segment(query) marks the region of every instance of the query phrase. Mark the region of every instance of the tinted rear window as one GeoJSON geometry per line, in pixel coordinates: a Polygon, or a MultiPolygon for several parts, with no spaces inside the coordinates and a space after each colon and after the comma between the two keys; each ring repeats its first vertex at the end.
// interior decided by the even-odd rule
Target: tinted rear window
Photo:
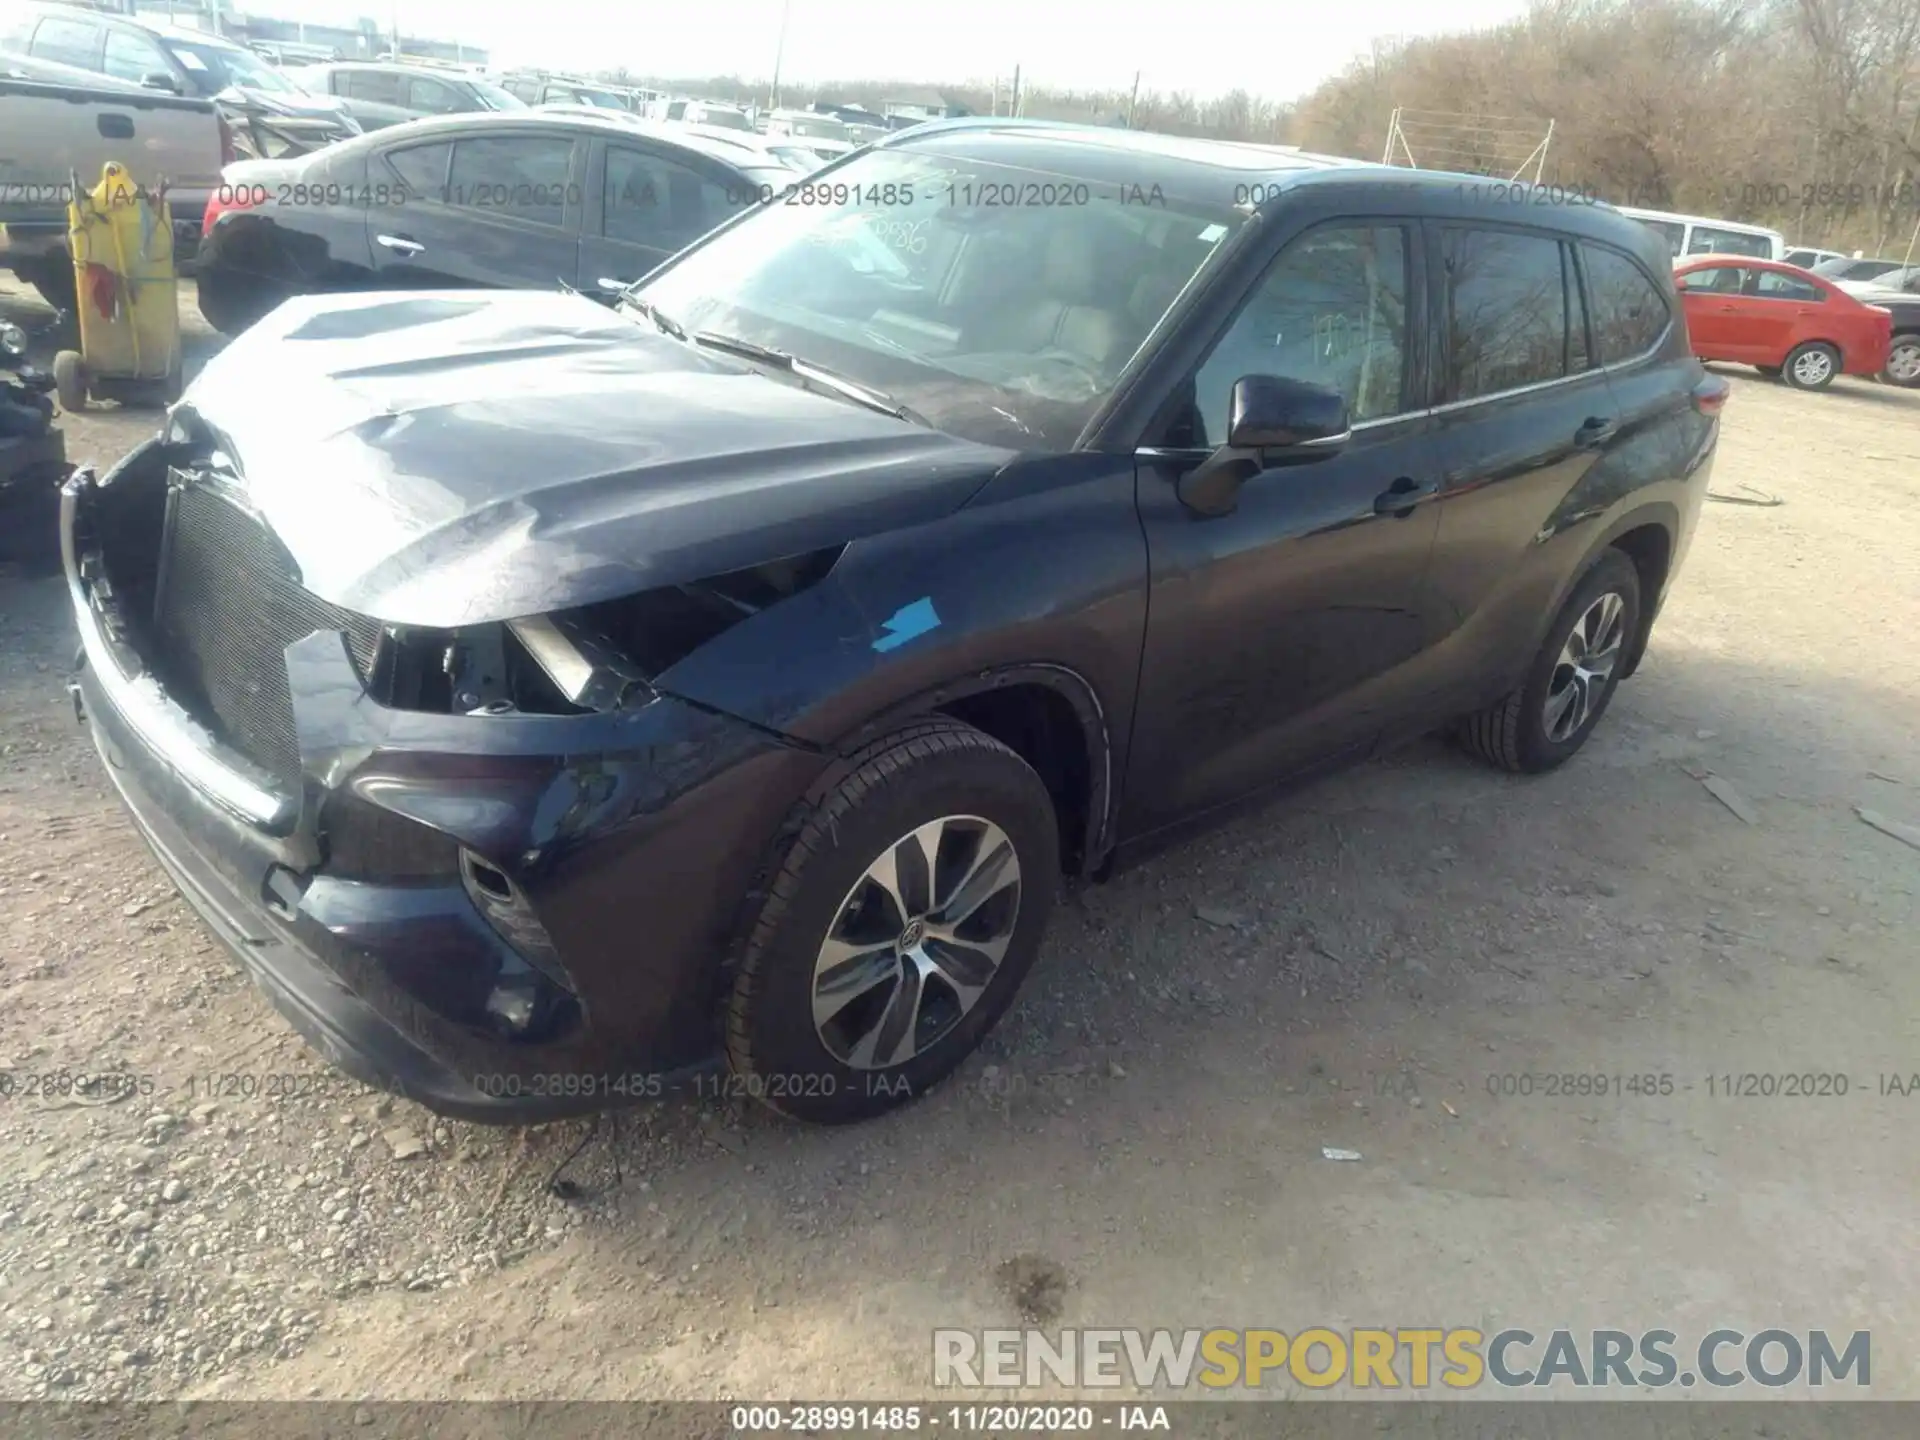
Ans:
{"type": "Polygon", "coordinates": [[[1621,254],[1589,244],[1582,247],[1591,305],[1591,318],[1600,364],[1611,364],[1637,357],[1651,349],[1669,324],[1669,308],[1663,295],[1641,268],[1621,254]]]}

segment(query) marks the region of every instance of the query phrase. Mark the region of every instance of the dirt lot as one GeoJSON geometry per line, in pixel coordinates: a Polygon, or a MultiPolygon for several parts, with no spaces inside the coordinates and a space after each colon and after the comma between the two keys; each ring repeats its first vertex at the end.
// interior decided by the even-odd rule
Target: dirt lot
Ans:
{"type": "MultiPolygon", "coordinates": [[[[26,1073],[119,1070],[153,1089],[112,1105],[0,1100],[0,1397],[905,1397],[930,1391],[930,1328],[1015,1324],[1023,1310],[1057,1326],[1522,1325],[1873,1331],[1873,1394],[1920,1396],[1920,1250],[1914,1239],[1920,1097],[1883,1094],[1882,1076],[1920,1073],[1919,853],[1858,819],[1856,805],[1920,825],[1920,675],[1911,658],[1920,602],[1920,394],[1852,382],[1810,397],[1736,373],[1715,488],[1777,494],[1780,508],[1712,504],[1647,661],[1580,760],[1544,780],[1504,778],[1432,743],[1319,786],[1066,905],[1022,1003],[952,1085],[901,1116],[841,1133],[800,1132],[754,1110],[683,1104],[521,1134],[445,1124],[328,1075],[215,949],[125,825],[61,688],[73,644],[42,514],[0,523],[0,834],[0,1067],[26,1073]],[[1491,1095],[1503,1075],[1671,1073],[1674,1094],[1577,1099],[1491,1095]],[[1813,1071],[1849,1076],[1846,1098],[1717,1098],[1708,1075],[1813,1071]],[[306,1094],[207,1104],[199,1076],[298,1076],[306,1094]],[[1702,785],[1708,770],[1737,786],[1756,823],[1747,824],[1702,785]]],[[[105,412],[70,422],[74,459],[109,463],[152,426],[152,417],[105,412]]],[[[36,318],[16,291],[0,313],[36,318]]]]}

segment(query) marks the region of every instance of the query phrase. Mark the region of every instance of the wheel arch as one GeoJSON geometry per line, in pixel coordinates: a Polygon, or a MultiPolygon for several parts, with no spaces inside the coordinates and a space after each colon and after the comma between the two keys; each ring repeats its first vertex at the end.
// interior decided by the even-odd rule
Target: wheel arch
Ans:
{"type": "MultiPolygon", "coordinates": [[[[1036,661],[1003,665],[956,678],[887,705],[839,738],[831,748],[842,757],[855,753],[876,738],[915,719],[943,716],[966,723],[1008,746],[1039,773],[1054,801],[1060,825],[1063,869],[1078,876],[1093,873],[1111,848],[1118,767],[1111,715],[1092,684],[1076,670],[1063,664],[1036,661]]],[[[835,766],[821,784],[831,785],[835,766]]]]}
{"type": "Polygon", "coordinates": [[[1597,560],[1607,549],[1620,549],[1635,566],[1643,593],[1635,635],[1631,637],[1620,678],[1631,677],[1643,658],[1672,566],[1680,525],[1680,513],[1671,502],[1661,501],[1643,505],[1615,519],[1597,535],[1565,577],[1544,614],[1541,633],[1534,642],[1536,648],[1545,641],[1546,629],[1597,560]]]}

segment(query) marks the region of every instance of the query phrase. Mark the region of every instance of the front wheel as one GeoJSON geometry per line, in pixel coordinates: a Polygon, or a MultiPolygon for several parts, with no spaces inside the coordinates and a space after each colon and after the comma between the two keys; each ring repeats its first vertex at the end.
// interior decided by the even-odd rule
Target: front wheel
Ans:
{"type": "Polygon", "coordinates": [[[1511,772],[1538,773],[1558,767],[1579,750],[1597,724],[1617,689],[1623,658],[1639,627],[1641,592],[1637,568],[1623,552],[1610,548],[1594,563],[1557,616],[1521,687],[1494,705],[1463,722],[1458,733],[1467,750],[1511,772]]]}
{"type": "Polygon", "coordinates": [[[1888,383],[1905,388],[1920,387],[1920,332],[1896,336],[1891,347],[1883,375],[1888,383]]]}
{"type": "Polygon", "coordinates": [[[1840,372],[1840,356],[1832,346],[1819,342],[1810,342],[1797,347],[1787,355],[1782,376],[1791,387],[1807,390],[1821,390],[1829,387],[1840,372]]]}
{"type": "Polygon", "coordinates": [[[841,1124],[874,1116],[916,1097],[955,1069],[1006,1010],[1039,949],[1059,875],[1059,836],[1049,792],[1033,768],[999,741],[960,723],[936,719],[902,730],[866,749],[786,846],[748,936],[726,1012],[726,1053],[740,1090],[791,1118],[841,1124]]]}
{"type": "Polygon", "coordinates": [[[282,298],[269,284],[253,276],[229,269],[209,268],[195,278],[198,307],[207,324],[216,331],[229,337],[237,336],[276,307],[282,298]]]}

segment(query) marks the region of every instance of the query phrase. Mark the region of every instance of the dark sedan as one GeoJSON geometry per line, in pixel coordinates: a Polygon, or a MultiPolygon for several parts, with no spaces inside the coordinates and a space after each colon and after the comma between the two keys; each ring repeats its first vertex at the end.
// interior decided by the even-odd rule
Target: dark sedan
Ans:
{"type": "Polygon", "coordinates": [[[294,161],[248,161],[231,167],[205,212],[197,282],[201,312],[214,329],[235,335],[291,295],[329,291],[464,286],[507,288],[571,286],[589,293],[612,293],[642,277],[687,244],[796,178],[791,170],[734,145],[582,116],[525,111],[445,117],[394,125],[294,161]]]}
{"type": "Polygon", "coordinates": [[[455,1116],[520,1121],[650,1097],[724,1054],[737,1090],[807,1120],[848,1121],[903,1103],[953,1071],[1015,999],[1063,876],[1097,878],[1257,796],[1444,726],[1495,766],[1538,774],[1575,756],[1636,667],[1696,528],[1728,388],[1690,355],[1662,241],[1605,206],[1520,205],[1486,182],[1101,128],[984,120],[924,125],[819,172],[815,203],[757,205],[673,260],[613,309],[567,294],[438,292],[290,300],[208,364],[157,440],[63,490],[63,556],[84,655],[71,692],[133,817],[185,895],[294,1024],[343,1067],[455,1116]]]}

